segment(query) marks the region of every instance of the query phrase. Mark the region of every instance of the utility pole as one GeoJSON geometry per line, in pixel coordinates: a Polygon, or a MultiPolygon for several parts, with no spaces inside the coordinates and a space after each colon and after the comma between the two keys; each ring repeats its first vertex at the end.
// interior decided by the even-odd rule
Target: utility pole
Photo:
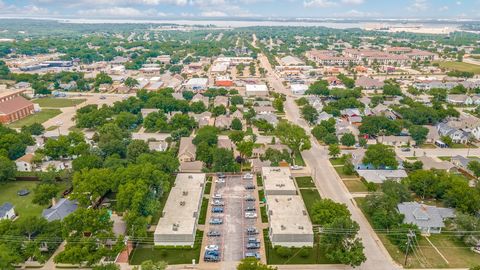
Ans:
{"type": "Polygon", "coordinates": [[[408,233],[407,234],[407,243],[405,256],[404,265],[406,268],[408,257],[409,248],[412,243],[413,236],[414,237],[415,237],[415,233],[413,233],[411,229],[410,229],[408,233]]]}

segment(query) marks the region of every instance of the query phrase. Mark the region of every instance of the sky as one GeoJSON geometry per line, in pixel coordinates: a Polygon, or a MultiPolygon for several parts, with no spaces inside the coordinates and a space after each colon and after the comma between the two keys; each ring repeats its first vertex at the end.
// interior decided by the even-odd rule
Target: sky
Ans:
{"type": "Polygon", "coordinates": [[[450,19],[480,19],[480,0],[0,0],[0,16],[27,17],[83,18],[88,19],[106,18],[115,19],[163,19],[172,18],[185,19],[198,17],[213,18],[260,18],[264,19],[287,18],[350,18],[357,19],[382,18],[386,19],[393,18],[450,19]]]}

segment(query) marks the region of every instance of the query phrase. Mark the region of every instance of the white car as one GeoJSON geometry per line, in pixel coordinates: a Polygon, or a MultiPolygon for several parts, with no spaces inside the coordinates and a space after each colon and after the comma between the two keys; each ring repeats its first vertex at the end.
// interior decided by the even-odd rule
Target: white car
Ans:
{"type": "Polygon", "coordinates": [[[219,178],[214,181],[217,183],[225,183],[225,179],[223,178],[219,178]]]}
{"type": "Polygon", "coordinates": [[[253,219],[257,218],[257,214],[253,212],[246,212],[245,214],[245,218],[249,219],[253,219]]]}
{"type": "Polygon", "coordinates": [[[212,198],[215,199],[222,199],[222,195],[217,193],[213,195],[212,198]]]}
{"type": "Polygon", "coordinates": [[[218,251],[219,249],[218,245],[209,245],[207,246],[206,246],[205,250],[212,251],[218,251]]]}
{"type": "Polygon", "coordinates": [[[295,165],[290,167],[292,168],[290,169],[295,170],[300,170],[304,168],[301,166],[295,165]]]}
{"type": "Polygon", "coordinates": [[[243,174],[243,179],[248,180],[253,179],[253,174],[249,173],[248,173],[244,175],[243,174]]]}
{"type": "Polygon", "coordinates": [[[220,200],[216,199],[218,200],[214,200],[211,204],[215,206],[223,206],[224,204],[224,202],[220,200]]]}

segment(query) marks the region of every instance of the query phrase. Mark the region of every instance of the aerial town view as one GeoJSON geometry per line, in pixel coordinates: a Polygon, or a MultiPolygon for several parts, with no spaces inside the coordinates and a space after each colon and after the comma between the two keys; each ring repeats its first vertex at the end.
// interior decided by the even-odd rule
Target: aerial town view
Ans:
{"type": "Polygon", "coordinates": [[[157,270],[173,269],[224,270],[346,270],[449,269],[480,270],[480,1],[474,0],[116,0],[0,0],[0,270],[30,269],[157,270]]]}

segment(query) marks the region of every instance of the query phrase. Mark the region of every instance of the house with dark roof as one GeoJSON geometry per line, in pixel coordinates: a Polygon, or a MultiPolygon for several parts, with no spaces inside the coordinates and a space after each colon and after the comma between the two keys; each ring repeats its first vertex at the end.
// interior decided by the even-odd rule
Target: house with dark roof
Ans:
{"type": "Polygon", "coordinates": [[[11,203],[6,202],[0,206],[0,220],[9,219],[14,219],[16,216],[15,212],[14,207],[11,203]]]}
{"type": "Polygon", "coordinates": [[[58,202],[53,204],[52,207],[43,210],[42,215],[45,219],[50,222],[56,220],[62,220],[70,214],[74,212],[78,208],[78,204],[77,201],[73,200],[69,200],[65,198],[61,198],[58,202]]]}
{"type": "Polygon", "coordinates": [[[408,224],[413,224],[417,226],[422,233],[429,234],[439,234],[445,226],[444,220],[456,217],[455,216],[455,210],[451,208],[445,208],[421,204],[414,202],[405,202],[397,205],[398,212],[404,215],[403,223],[408,224]]]}

